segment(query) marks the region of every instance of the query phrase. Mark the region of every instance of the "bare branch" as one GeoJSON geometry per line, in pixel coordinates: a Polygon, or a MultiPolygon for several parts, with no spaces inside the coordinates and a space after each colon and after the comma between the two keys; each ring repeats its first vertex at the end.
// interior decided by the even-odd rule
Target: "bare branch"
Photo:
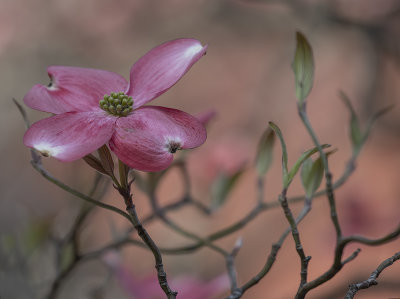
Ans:
{"type": "Polygon", "coordinates": [[[351,284],[347,293],[345,297],[345,299],[353,299],[356,293],[361,289],[366,289],[370,287],[370,286],[377,285],[378,283],[377,279],[381,273],[384,269],[390,266],[396,261],[400,259],[400,252],[397,252],[396,254],[382,262],[377,268],[376,270],[371,273],[370,277],[366,280],[356,284],[351,284]]]}

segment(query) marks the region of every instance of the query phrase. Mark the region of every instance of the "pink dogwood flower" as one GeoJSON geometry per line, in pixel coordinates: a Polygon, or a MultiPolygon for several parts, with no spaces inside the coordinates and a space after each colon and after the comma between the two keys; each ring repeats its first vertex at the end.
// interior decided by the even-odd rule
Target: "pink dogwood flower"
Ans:
{"type": "Polygon", "coordinates": [[[47,69],[51,82],[48,86],[36,85],[23,97],[25,104],[34,109],[55,114],[49,118],[43,119],[33,124],[24,135],[24,144],[39,151],[45,156],[52,156],[61,161],[73,161],[83,157],[108,143],[110,148],[122,162],[134,169],[145,171],[159,171],[168,167],[173,159],[173,153],[180,149],[194,148],[205,142],[206,130],[198,119],[182,111],[164,107],[143,105],[167,91],[189,70],[191,66],[205,54],[207,46],[202,46],[199,41],[192,39],[177,39],[163,44],[151,50],[137,61],[131,68],[129,83],[118,74],[102,70],[61,66],[52,66],[47,69]]]}
{"type": "MultiPolygon", "coordinates": [[[[103,258],[103,260],[113,271],[119,284],[123,287],[129,297],[133,299],[158,299],[165,298],[165,295],[161,289],[157,277],[154,275],[148,275],[144,277],[136,277],[131,270],[123,265],[121,257],[116,251],[109,251],[103,258]]],[[[208,281],[204,281],[195,277],[188,275],[184,277],[170,279],[170,284],[171,288],[178,291],[178,298],[189,299],[213,299],[230,289],[229,288],[229,280],[227,274],[221,274],[208,281]]]]}

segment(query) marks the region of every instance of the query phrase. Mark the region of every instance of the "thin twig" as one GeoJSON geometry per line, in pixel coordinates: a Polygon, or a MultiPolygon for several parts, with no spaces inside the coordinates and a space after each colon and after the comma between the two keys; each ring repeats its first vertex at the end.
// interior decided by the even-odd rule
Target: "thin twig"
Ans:
{"type": "Polygon", "coordinates": [[[159,208],[157,198],[155,192],[155,190],[151,190],[149,196],[153,211],[159,218],[162,222],[178,233],[191,239],[197,241],[203,245],[208,247],[219,253],[225,257],[229,255],[229,253],[223,249],[213,244],[210,240],[202,238],[193,233],[188,231],[177,224],[169,218],[164,214],[162,212],[159,208]]]}
{"type": "MultiPolygon", "coordinates": [[[[280,206],[279,200],[270,203],[266,203],[259,201],[257,205],[248,213],[234,223],[229,226],[211,234],[204,238],[213,241],[220,239],[233,233],[245,227],[252,219],[257,217],[261,213],[269,209],[276,208],[280,206]]],[[[345,170],[341,177],[333,184],[333,188],[336,189],[343,185],[354,171],[355,170],[354,161],[354,156],[348,162],[345,170]]],[[[204,244],[198,243],[190,245],[183,247],[181,247],[180,250],[185,250],[189,251],[194,250],[201,248],[204,244]]],[[[287,198],[289,203],[294,203],[306,200],[305,196],[298,196],[296,197],[287,198]]],[[[321,196],[327,194],[325,189],[315,193],[314,198],[322,197],[321,196]]],[[[171,204],[171,210],[172,210],[181,206],[180,201],[171,204]]],[[[151,220],[157,217],[154,213],[145,218],[151,220]]],[[[159,209],[165,213],[165,207],[169,211],[170,209],[166,206],[159,209]]],[[[259,187],[263,188],[262,181],[259,181],[259,187]]]]}
{"type": "MultiPolygon", "coordinates": [[[[278,200],[267,204],[260,202],[251,211],[236,222],[231,225],[204,238],[211,241],[215,241],[241,229],[247,225],[251,220],[255,218],[261,213],[271,208],[277,207],[280,205],[278,200]]],[[[134,245],[142,248],[146,248],[146,245],[136,240],[132,239],[127,236],[127,237],[110,244],[108,246],[87,254],[87,259],[92,259],[100,256],[109,250],[120,248],[127,245],[134,245]]],[[[162,254],[172,255],[191,254],[204,246],[204,242],[197,242],[195,244],[171,248],[159,248],[162,254]]],[[[274,245],[270,255],[262,272],[268,272],[273,263],[274,257],[285,239],[290,232],[290,227],[284,233],[279,241],[274,245]]],[[[344,184],[347,179],[355,169],[354,164],[354,157],[348,161],[345,171],[339,179],[333,185],[335,189],[344,184]]],[[[311,209],[310,203],[306,203],[310,200],[302,196],[300,197],[293,197],[288,199],[289,203],[304,201],[305,205],[296,220],[298,224],[311,209]]],[[[186,205],[181,201],[185,201],[183,198],[169,205],[159,208],[164,213],[171,210],[177,209],[186,205]]],[[[156,213],[152,213],[143,219],[142,224],[157,218],[156,213]]],[[[314,198],[319,197],[325,194],[325,190],[321,190],[314,195],[314,198]]],[[[259,188],[259,198],[262,197],[261,192],[263,188],[259,188]]],[[[263,182],[257,184],[263,186],[263,182]]],[[[86,255],[82,258],[86,260],[86,255]]]]}
{"type": "MultiPolygon", "coordinates": [[[[272,245],[271,251],[262,269],[253,277],[241,287],[232,292],[230,296],[225,299],[236,299],[240,298],[245,292],[256,284],[268,273],[275,261],[278,253],[283,243],[291,231],[291,227],[288,227],[282,234],[279,239],[276,243],[272,245]]],[[[302,210],[296,219],[296,226],[300,223],[311,209],[311,199],[306,198],[303,209],[302,210]]]]}
{"type": "MultiPolygon", "coordinates": [[[[79,247],[78,234],[84,221],[87,217],[94,206],[95,205],[89,205],[82,208],[80,213],[76,219],[69,232],[57,247],[57,259],[56,264],[59,265],[61,264],[62,253],[66,250],[68,246],[72,246],[73,253],[73,257],[67,267],[57,274],[56,278],[52,282],[49,292],[47,296],[48,299],[55,299],[61,287],[63,282],[78,265],[82,259],[82,257],[79,252],[79,247]]],[[[92,187],[89,193],[89,196],[93,196],[103,176],[97,173],[92,187]]],[[[103,191],[100,196],[104,195],[103,191]]]]}
{"type": "Polygon", "coordinates": [[[147,246],[152,252],[155,260],[155,267],[157,271],[157,275],[160,286],[166,295],[168,299],[175,299],[177,295],[177,292],[172,290],[169,285],[167,279],[167,275],[164,268],[161,252],[153,240],[143,226],[137,214],[135,206],[132,199],[132,195],[130,191],[131,185],[127,180],[127,176],[123,174],[128,171],[127,167],[119,159],[120,181],[121,179],[120,186],[114,186],[119,192],[123,198],[126,206],[126,209],[132,221],[133,225],[139,236],[147,246]]]}
{"type": "Polygon", "coordinates": [[[160,251],[156,245],[142,225],[137,215],[135,207],[133,203],[127,204],[127,211],[131,216],[134,223],[134,226],[137,231],[139,236],[140,236],[147,246],[152,252],[154,256],[155,260],[155,266],[157,270],[157,274],[160,286],[166,294],[168,299],[175,299],[177,294],[178,293],[174,291],[169,287],[167,279],[167,275],[164,269],[162,257],[160,251]]]}
{"type": "Polygon", "coordinates": [[[350,285],[347,293],[345,297],[345,299],[353,299],[356,293],[361,289],[366,289],[370,287],[370,286],[377,285],[378,283],[377,279],[381,273],[384,269],[390,266],[396,261],[400,259],[400,252],[397,252],[396,254],[382,262],[377,268],[377,269],[373,271],[368,279],[359,283],[353,284],[350,285]]]}
{"type": "MultiPolygon", "coordinates": [[[[125,212],[114,206],[110,205],[104,203],[94,199],[74,189],[60,181],[51,175],[48,171],[44,169],[41,163],[34,160],[32,160],[31,163],[35,170],[36,170],[45,178],[62,189],[73,195],[90,203],[100,207],[114,212],[122,216],[132,223],[130,216],[125,212]]],[[[39,156],[32,149],[31,151],[33,156],[39,156]]]]}
{"type": "Polygon", "coordinates": [[[230,280],[231,288],[231,293],[235,293],[238,287],[237,276],[236,270],[235,268],[234,261],[241,248],[243,244],[242,238],[239,238],[236,242],[234,247],[230,254],[226,257],[226,264],[228,271],[228,275],[230,280]]]}
{"type": "Polygon", "coordinates": [[[298,105],[298,112],[301,119],[319,152],[322,160],[325,172],[326,186],[326,191],[329,203],[330,209],[330,214],[332,222],[335,228],[337,241],[342,235],[337,214],[335,199],[333,191],[334,190],[332,180],[332,175],[329,169],[329,165],[326,153],[324,152],[318,139],[311,125],[306,112],[306,102],[302,102],[304,103],[298,105]]]}
{"type": "Polygon", "coordinates": [[[300,259],[301,268],[300,277],[301,275],[300,285],[299,287],[303,286],[307,281],[307,270],[309,261],[311,257],[305,255],[298,230],[296,221],[290,209],[287,201],[286,194],[287,190],[284,188],[279,198],[285,215],[290,225],[293,238],[295,243],[295,247],[300,259]]]}
{"type": "Polygon", "coordinates": [[[360,236],[353,236],[342,238],[338,241],[335,249],[334,260],[332,266],[324,273],[312,281],[309,282],[302,287],[298,292],[295,298],[300,299],[304,298],[307,293],[311,290],[315,288],[324,283],[336,275],[342,268],[347,260],[343,261],[342,262],[342,258],[345,246],[351,243],[358,243],[373,246],[381,245],[392,241],[397,238],[400,234],[400,224],[396,229],[387,235],[383,237],[375,239],[370,239],[360,236]]]}
{"type": "Polygon", "coordinates": [[[82,258],[78,255],[74,255],[73,259],[67,267],[61,272],[59,274],[53,282],[50,288],[50,290],[46,298],[49,299],[55,299],[65,278],[69,276],[72,272],[74,270],[75,270],[81,259],[82,258]]]}

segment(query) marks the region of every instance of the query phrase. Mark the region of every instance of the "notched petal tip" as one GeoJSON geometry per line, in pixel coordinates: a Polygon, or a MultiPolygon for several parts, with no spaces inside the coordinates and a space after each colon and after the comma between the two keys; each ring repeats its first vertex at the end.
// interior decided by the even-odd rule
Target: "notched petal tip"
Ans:
{"type": "Polygon", "coordinates": [[[208,47],[208,45],[203,46],[198,40],[191,39],[187,39],[194,42],[192,45],[187,48],[183,55],[186,58],[190,57],[194,57],[197,55],[205,55],[208,47]]]}
{"type": "Polygon", "coordinates": [[[54,77],[50,72],[48,68],[48,76],[50,80],[50,81],[46,87],[49,91],[54,91],[58,90],[58,87],[55,81],[54,77]]]}
{"type": "Polygon", "coordinates": [[[117,122],[116,131],[110,142],[110,148],[118,156],[120,160],[134,169],[145,171],[160,171],[168,167],[173,162],[173,154],[180,149],[187,149],[196,147],[205,142],[207,134],[204,127],[198,119],[182,111],[169,108],[153,106],[145,106],[136,110],[129,116],[125,118],[119,118],[117,122]]]}
{"type": "Polygon", "coordinates": [[[43,145],[37,145],[32,148],[36,149],[42,156],[47,157],[53,157],[57,158],[58,155],[61,151],[56,147],[43,147],[43,145]]]}
{"type": "Polygon", "coordinates": [[[173,138],[167,137],[166,139],[166,143],[165,147],[169,153],[173,154],[176,153],[177,150],[181,150],[182,148],[182,142],[180,138],[173,138]]]}
{"type": "Polygon", "coordinates": [[[49,157],[53,157],[61,161],[68,162],[80,159],[90,153],[97,149],[107,142],[111,138],[114,128],[115,119],[106,117],[100,113],[82,112],[78,113],[74,112],[70,112],[43,119],[33,124],[25,133],[23,141],[27,147],[33,148],[45,156],[49,157]]]}
{"type": "Polygon", "coordinates": [[[103,98],[104,94],[108,94],[112,92],[122,91],[126,90],[128,84],[124,78],[117,74],[111,72],[100,70],[76,67],[58,66],[51,66],[47,68],[47,73],[50,79],[50,84],[47,85],[37,84],[31,88],[25,96],[24,101],[26,105],[33,109],[56,114],[75,111],[80,112],[99,110],[99,101],[103,98]]]}
{"type": "Polygon", "coordinates": [[[53,157],[57,158],[58,155],[62,153],[62,148],[58,146],[54,146],[51,144],[47,142],[39,141],[41,142],[35,142],[31,137],[31,131],[30,133],[29,130],[25,133],[23,141],[24,145],[30,148],[34,149],[42,155],[42,156],[47,157],[53,157]]]}

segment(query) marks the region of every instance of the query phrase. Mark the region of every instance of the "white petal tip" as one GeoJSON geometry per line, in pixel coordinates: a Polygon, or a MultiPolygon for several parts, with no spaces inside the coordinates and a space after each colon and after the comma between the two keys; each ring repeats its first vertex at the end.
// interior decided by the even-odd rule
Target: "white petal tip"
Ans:
{"type": "Polygon", "coordinates": [[[38,143],[40,144],[33,145],[33,148],[37,150],[39,152],[44,156],[47,157],[51,157],[51,156],[55,157],[61,153],[62,152],[62,148],[59,146],[55,146],[55,147],[47,143],[38,143]]]}
{"type": "Polygon", "coordinates": [[[184,54],[185,57],[192,57],[196,55],[201,52],[204,48],[200,43],[198,43],[193,45],[187,49],[186,50],[184,54]]]}

